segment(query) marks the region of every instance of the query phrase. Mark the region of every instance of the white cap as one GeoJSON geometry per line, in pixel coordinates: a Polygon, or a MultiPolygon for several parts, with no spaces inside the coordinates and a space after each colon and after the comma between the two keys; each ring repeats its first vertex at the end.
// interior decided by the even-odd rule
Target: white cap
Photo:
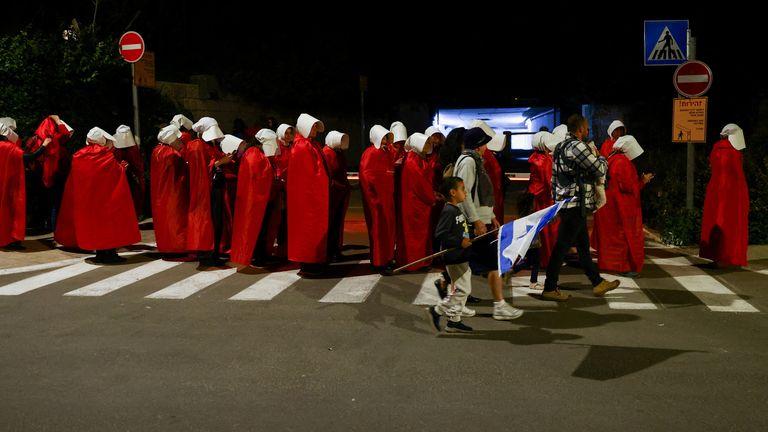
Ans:
{"type": "Polygon", "coordinates": [[[382,140],[388,135],[393,134],[384,127],[380,125],[375,125],[370,129],[369,136],[370,141],[373,145],[377,149],[381,148],[382,140]]]}
{"type": "Polygon", "coordinates": [[[325,142],[327,146],[333,149],[339,149],[344,150],[348,149],[349,145],[349,135],[335,130],[329,132],[326,136],[325,142]]]}
{"type": "Polygon", "coordinates": [[[559,125],[553,129],[552,134],[553,134],[558,137],[561,141],[565,139],[568,131],[567,126],[568,125],[562,124],[560,125],[559,125]]]}
{"type": "Polygon", "coordinates": [[[172,124],[165,127],[160,130],[157,137],[159,142],[166,144],[171,144],[177,140],[181,138],[181,133],[178,127],[172,124]]]}
{"type": "Polygon", "coordinates": [[[277,138],[281,140],[285,140],[285,134],[289,128],[293,128],[293,126],[288,124],[283,123],[279,125],[276,131],[277,138]]]}
{"type": "Polygon", "coordinates": [[[487,149],[495,152],[498,152],[503,150],[506,144],[506,136],[502,133],[496,133],[487,144],[487,149]]]}
{"type": "Polygon", "coordinates": [[[225,137],[223,133],[220,129],[216,120],[210,117],[203,117],[196,122],[191,128],[205,141],[209,142],[218,139],[225,137]]]}
{"type": "Polygon", "coordinates": [[[408,135],[407,130],[404,124],[400,121],[396,121],[391,124],[390,131],[393,135],[393,142],[399,142],[404,141],[408,139],[408,135]]]}
{"type": "Polygon", "coordinates": [[[415,151],[419,153],[424,153],[424,147],[429,136],[419,133],[414,133],[407,139],[406,146],[410,147],[412,151],[415,151]]]}
{"type": "Polygon", "coordinates": [[[193,122],[188,118],[182,114],[178,114],[173,117],[170,123],[180,129],[183,127],[190,131],[193,127],[193,122]]]}
{"type": "Polygon", "coordinates": [[[543,151],[550,150],[548,151],[553,151],[555,146],[556,146],[559,139],[553,134],[547,131],[539,131],[532,136],[531,145],[534,150],[543,151]]]}
{"type": "Polygon", "coordinates": [[[87,143],[93,143],[102,145],[106,145],[106,141],[109,140],[113,142],[117,142],[116,141],[115,137],[109,134],[102,129],[98,127],[93,127],[87,134],[87,143]]]}
{"type": "Polygon", "coordinates": [[[478,127],[482,129],[485,134],[492,138],[497,135],[495,131],[484,121],[479,119],[476,119],[471,121],[467,129],[472,129],[470,128],[478,127]]]}
{"type": "Polygon", "coordinates": [[[743,131],[738,125],[734,124],[727,124],[723,129],[720,134],[722,136],[726,136],[733,147],[737,150],[743,150],[746,146],[743,131]]]}
{"type": "Polygon", "coordinates": [[[619,120],[613,120],[615,121],[611,122],[607,130],[609,136],[611,136],[613,131],[618,128],[623,127],[626,129],[625,125],[619,120]]]}
{"type": "Polygon", "coordinates": [[[439,134],[444,135],[442,131],[436,126],[429,126],[424,132],[424,134],[428,137],[429,137],[435,134],[439,134]]]}
{"type": "Polygon", "coordinates": [[[325,129],[323,122],[312,116],[305,113],[301,113],[297,120],[296,126],[299,133],[306,138],[308,137],[314,124],[318,123],[317,132],[323,132],[325,129]]]}
{"type": "Polygon", "coordinates": [[[120,125],[117,129],[115,133],[115,139],[114,148],[128,148],[137,145],[135,141],[134,137],[129,126],[125,125],[120,125]]]}
{"type": "Polygon", "coordinates": [[[273,131],[267,128],[262,128],[257,132],[255,136],[256,140],[260,142],[265,156],[270,157],[279,154],[278,149],[277,141],[278,135],[273,131]]]}
{"type": "Polygon", "coordinates": [[[618,151],[625,154],[628,159],[632,160],[641,155],[644,151],[637,141],[633,136],[629,135],[625,135],[618,138],[613,146],[613,150],[618,151]]]}
{"type": "Polygon", "coordinates": [[[11,137],[14,132],[10,126],[10,125],[4,123],[0,123],[0,135],[7,137],[11,137]]]}
{"type": "Polygon", "coordinates": [[[235,137],[237,136],[227,134],[223,136],[223,138],[220,144],[222,152],[226,154],[232,154],[236,152],[240,146],[244,142],[241,138],[235,137]]]}
{"type": "Polygon", "coordinates": [[[15,119],[8,117],[2,117],[4,118],[0,118],[0,126],[4,125],[8,126],[11,130],[17,130],[17,125],[15,119]]]}

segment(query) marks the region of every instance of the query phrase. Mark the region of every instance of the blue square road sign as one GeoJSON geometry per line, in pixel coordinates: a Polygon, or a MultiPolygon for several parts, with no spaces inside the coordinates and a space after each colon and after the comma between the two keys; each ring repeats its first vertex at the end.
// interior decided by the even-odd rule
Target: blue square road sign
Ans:
{"type": "Polygon", "coordinates": [[[644,65],[648,66],[653,65],[678,65],[688,61],[687,32],[689,25],[689,20],[646,20],[644,23],[644,65]]]}

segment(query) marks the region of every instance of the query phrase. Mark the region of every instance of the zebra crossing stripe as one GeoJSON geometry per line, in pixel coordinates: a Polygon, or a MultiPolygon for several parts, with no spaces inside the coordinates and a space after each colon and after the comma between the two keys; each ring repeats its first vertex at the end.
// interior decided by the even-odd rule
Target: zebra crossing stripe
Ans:
{"type": "Polygon", "coordinates": [[[319,302],[326,303],[363,303],[371,293],[374,287],[382,277],[380,274],[373,274],[369,275],[347,277],[338,282],[319,302]]]}
{"type": "Polygon", "coordinates": [[[65,293],[64,296],[102,296],[134,283],[158,273],[173,268],[183,263],[179,262],[171,262],[160,260],[156,260],[132,269],[99,281],[78,289],[65,293]]]}
{"type": "Polygon", "coordinates": [[[79,275],[98,268],[99,266],[84,262],[80,262],[46,273],[31,277],[0,287],[0,295],[17,295],[41,288],[48,285],[79,275]]]}
{"type": "Polygon", "coordinates": [[[296,270],[272,273],[261,279],[230,298],[230,300],[253,301],[267,301],[272,299],[296,282],[301,279],[296,270]]]}
{"type": "MultiPolygon", "coordinates": [[[[556,302],[544,301],[531,296],[529,294],[540,295],[543,290],[538,290],[530,289],[530,276],[512,276],[507,279],[504,286],[511,291],[512,305],[519,308],[521,307],[527,310],[532,309],[550,309],[557,308],[556,302]]],[[[543,285],[546,279],[542,274],[537,277],[537,282],[543,285]]]]}
{"type": "Polygon", "coordinates": [[[654,310],[658,308],[640,288],[634,279],[608,274],[601,274],[602,277],[608,280],[614,280],[616,279],[620,281],[619,287],[607,293],[604,297],[608,304],[609,308],[620,310],[654,310]]]}
{"type": "Polygon", "coordinates": [[[145,298],[162,299],[184,299],[196,293],[213,284],[222,280],[236,272],[236,268],[201,272],[173,284],[161,290],[147,296],[145,298]]]}
{"type": "Polygon", "coordinates": [[[660,268],[671,276],[681,285],[695,296],[707,306],[710,310],[718,312],[760,312],[728,288],[715,278],[698,268],[694,266],[689,262],[687,266],[668,264],[666,259],[650,259],[653,263],[659,265],[660,268]]]}
{"type": "Polygon", "coordinates": [[[58,268],[84,261],[82,257],[78,258],[75,258],[53,262],[32,265],[20,267],[14,267],[10,268],[0,269],[0,276],[5,275],[45,270],[54,268],[58,268]]]}
{"type": "Polygon", "coordinates": [[[434,282],[441,277],[441,273],[428,273],[422,281],[420,290],[417,295],[412,304],[422,306],[429,306],[437,304],[441,300],[438,295],[435,287],[434,282]]]}

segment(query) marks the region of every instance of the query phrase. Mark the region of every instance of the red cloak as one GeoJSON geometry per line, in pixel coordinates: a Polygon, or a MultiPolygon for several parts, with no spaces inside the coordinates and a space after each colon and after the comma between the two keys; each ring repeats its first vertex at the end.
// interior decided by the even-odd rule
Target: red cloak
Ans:
{"type": "Polygon", "coordinates": [[[334,252],[340,252],[343,245],[344,225],[345,216],[348,208],[351,192],[351,187],[347,177],[347,168],[346,159],[343,151],[336,151],[326,145],[322,150],[331,175],[330,205],[329,241],[334,252]]]}
{"type": "Polygon", "coordinates": [[[232,244],[230,261],[246,266],[250,265],[261,228],[267,202],[270,196],[270,185],[273,178],[273,170],[267,158],[259,148],[252,147],[245,152],[239,163],[237,178],[236,197],[233,224],[232,244]]]}
{"type": "MultiPolygon", "coordinates": [[[[530,172],[530,176],[528,192],[534,195],[534,212],[553,205],[551,181],[552,177],[552,160],[551,155],[538,151],[534,151],[529,158],[530,172]]],[[[556,219],[543,228],[539,235],[541,244],[540,253],[540,260],[541,266],[545,268],[548,264],[550,256],[556,240],[559,226],[559,219],[556,219]]]]}
{"type": "Polygon", "coordinates": [[[615,145],[615,140],[609,137],[604,141],[599,150],[601,155],[606,158],[610,155],[613,149],[614,143],[615,145]]]}
{"type": "MultiPolygon", "coordinates": [[[[429,160],[422,157],[417,152],[409,152],[403,165],[400,187],[401,205],[397,223],[397,238],[396,261],[401,264],[406,264],[432,254],[432,240],[433,232],[430,228],[431,209],[436,202],[433,186],[434,167],[429,160]]],[[[431,265],[431,260],[410,266],[405,270],[412,271],[431,265]]]]}
{"type": "Polygon", "coordinates": [[[330,175],[322,154],[322,146],[314,140],[308,139],[297,133],[291,153],[289,165],[290,177],[287,184],[288,238],[288,256],[291,261],[302,263],[327,263],[327,246],[329,226],[329,203],[330,175]]]}
{"type": "Polygon", "coordinates": [[[125,148],[113,148],[114,154],[117,161],[125,161],[129,164],[126,172],[136,214],[137,218],[143,214],[145,186],[144,169],[144,162],[138,145],[125,148]]]}
{"type": "Polygon", "coordinates": [[[710,157],[711,177],[707,187],[703,212],[699,255],[725,265],[747,266],[749,194],[744,172],[741,152],[733,148],[728,139],[722,139],[714,144],[710,157]]]}
{"type": "Polygon", "coordinates": [[[359,173],[364,212],[367,226],[370,246],[371,263],[375,266],[383,266],[393,261],[396,235],[395,189],[394,153],[386,149],[370,146],[362,154],[359,173]]]}
{"type": "Polygon", "coordinates": [[[609,182],[606,189],[606,204],[594,214],[593,242],[596,249],[599,269],[618,272],[638,272],[642,271],[644,259],[644,251],[643,228],[640,194],[644,184],[639,178],[634,164],[622,153],[616,153],[608,158],[608,170],[609,182]]]}
{"type": "Polygon", "coordinates": [[[153,221],[158,251],[164,253],[175,253],[184,252],[188,249],[186,242],[189,205],[189,181],[186,164],[180,152],[165,144],[158,144],[153,151],[150,164],[151,182],[151,198],[153,221]]]}
{"type": "Polygon", "coordinates": [[[139,242],[141,238],[129,188],[123,168],[115,159],[111,149],[97,144],[91,144],[81,149],[73,156],[71,172],[66,183],[60,211],[55,232],[55,240],[64,246],[81,248],[87,250],[101,250],[117,248],[139,242]]]}
{"type": "Polygon", "coordinates": [[[503,173],[501,167],[492,151],[486,150],[483,154],[484,166],[491,180],[494,191],[494,216],[500,224],[504,224],[504,205],[503,178],[502,180],[503,173]]]}
{"type": "Polygon", "coordinates": [[[0,141],[0,247],[13,242],[23,240],[25,236],[26,205],[25,173],[23,159],[23,150],[15,143],[8,141],[0,141]]]}
{"type": "Polygon", "coordinates": [[[182,130],[180,139],[184,145],[185,145],[192,141],[193,139],[191,133],[187,131],[183,131],[182,130]]]}
{"type": "Polygon", "coordinates": [[[69,153],[63,145],[70,137],[69,133],[63,124],[59,125],[50,117],[46,117],[41,123],[36,130],[34,136],[27,140],[25,151],[31,153],[38,149],[46,138],[51,138],[51,140],[42,156],[30,165],[30,170],[39,172],[43,183],[48,188],[52,187],[55,183],[57,178],[66,176],[69,165],[69,153]]]}

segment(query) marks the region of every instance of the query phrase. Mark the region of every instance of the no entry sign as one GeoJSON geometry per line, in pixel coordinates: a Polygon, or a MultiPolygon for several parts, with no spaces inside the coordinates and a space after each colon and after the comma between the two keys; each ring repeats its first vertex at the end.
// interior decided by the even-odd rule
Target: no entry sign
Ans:
{"type": "Polygon", "coordinates": [[[144,54],[145,48],[144,40],[138,32],[130,31],[122,35],[119,41],[119,51],[124,60],[130,63],[134,63],[140,60],[144,54]]]}
{"type": "Polygon", "coordinates": [[[693,60],[682,64],[675,70],[673,77],[674,85],[679,94],[689,97],[695,97],[700,96],[707,92],[712,83],[712,71],[704,62],[693,60]]]}

